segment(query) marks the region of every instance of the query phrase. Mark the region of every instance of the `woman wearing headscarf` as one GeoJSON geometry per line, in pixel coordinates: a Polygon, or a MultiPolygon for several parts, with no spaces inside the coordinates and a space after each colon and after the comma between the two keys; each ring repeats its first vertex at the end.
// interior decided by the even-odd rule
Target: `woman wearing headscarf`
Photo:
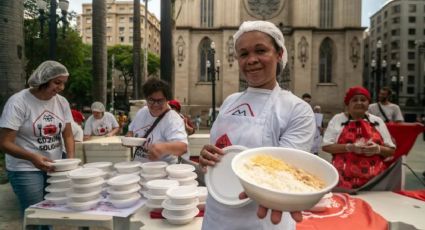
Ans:
{"type": "Polygon", "coordinates": [[[331,119],[324,135],[322,146],[323,151],[327,152],[332,154],[332,163],[339,172],[339,182],[337,187],[342,189],[349,190],[357,189],[364,185],[387,168],[387,166],[384,160],[394,154],[395,147],[388,130],[382,119],[374,115],[367,113],[369,104],[371,100],[369,91],[361,86],[357,86],[348,89],[345,96],[344,101],[347,108],[345,112],[337,114],[331,119]]]}
{"type": "Polygon", "coordinates": [[[88,118],[84,128],[84,140],[89,140],[93,136],[106,136],[108,137],[116,135],[120,130],[119,124],[112,113],[105,111],[105,106],[100,102],[94,102],[91,106],[92,115],[88,118]]]}
{"type": "Polygon", "coordinates": [[[10,183],[20,203],[21,213],[23,214],[25,209],[31,205],[42,201],[46,184],[46,172],[55,170],[49,163],[56,159],[62,159],[62,149],[64,144],[68,158],[74,158],[74,141],[71,126],[72,117],[68,101],[58,93],[64,90],[69,74],[65,66],[55,61],[45,61],[39,65],[29,78],[28,83],[30,88],[22,90],[9,98],[4,108],[0,121],[0,149],[6,153],[6,167],[10,183]]]}
{"type": "MultiPolygon", "coordinates": [[[[312,145],[315,128],[314,115],[310,105],[288,91],[280,88],[276,79],[284,68],[288,58],[282,33],[274,24],[264,21],[248,21],[243,23],[233,37],[236,56],[240,69],[248,84],[248,89],[231,95],[227,97],[220,108],[220,112],[211,130],[210,145],[203,146],[200,156],[200,165],[206,172],[206,166],[213,166],[220,163],[220,157],[223,153],[222,148],[232,145],[241,145],[251,148],[267,146],[276,146],[294,148],[309,151],[312,145]]],[[[272,210],[266,219],[267,209],[253,202],[242,207],[234,208],[221,204],[208,195],[202,228],[207,230],[224,229],[251,229],[256,230],[295,229],[295,220],[300,221],[302,218],[300,212],[289,213],[272,210]]]]}

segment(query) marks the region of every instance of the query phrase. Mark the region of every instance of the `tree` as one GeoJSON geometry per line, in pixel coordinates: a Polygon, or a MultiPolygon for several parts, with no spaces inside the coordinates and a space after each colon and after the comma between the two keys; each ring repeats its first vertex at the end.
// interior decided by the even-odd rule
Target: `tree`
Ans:
{"type": "Polygon", "coordinates": [[[1,0],[0,5],[0,51],[0,110],[2,110],[5,102],[11,95],[24,88],[25,84],[24,57],[24,46],[23,25],[24,15],[23,17],[24,7],[24,0],[1,0]]]}
{"type": "Polygon", "coordinates": [[[93,96],[94,100],[102,102],[104,104],[106,104],[107,82],[107,58],[106,35],[106,0],[93,0],[93,25],[92,29],[93,39],[92,55],[93,67],[93,96]]]}

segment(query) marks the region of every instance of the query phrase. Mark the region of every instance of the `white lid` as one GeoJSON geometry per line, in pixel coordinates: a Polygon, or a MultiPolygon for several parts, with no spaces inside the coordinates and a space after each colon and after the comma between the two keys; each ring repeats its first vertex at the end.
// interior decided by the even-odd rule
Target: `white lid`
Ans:
{"type": "Polygon", "coordinates": [[[157,204],[153,202],[154,201],[148,199],[145,204],[146,206],[146,207],[150,208],[154,208],[154,209],[158,208],[162,208],[162,205],[161,204],[157,204]]]}
{"type": "Polygon", "coordinates": [[[48,172],[47,175],[53,177],[67,177],[69,173],[75,170],[77,170],[81,168],[80,166],[78,167],[77,168],[70,171],[53,172],[48,172]]]}
{"type": "Polygon", "coordinates": [[[147,182],[146,185],[147,188],[150,189],[168,189],[170,188],[179,186],[179,182],[176,180],[158,179],[154,180],[152,180],[147,182]]]}
{"type": "Polygon", "coordinates": [[[62,166],[66,166],[80,163],[81,161],[81,159],[73,158],[69,158],[71,159],[59,159],[55,160],[52,162],[50,162],[50,164],[56,167],[59,166],[59,167],[62,166]]]}
{"type": "Polygon", "coordinates": [[[71,182],[71,179],[67,178],[63,178],[59,177],[59,178],[52,177],[47,179],[47,183],[51,184],[58,183],[67,182],[71,182]]]}
{"type": "Polygon", "coordinates": [[[52,201],[63,201],[68,199],[68,197],[64,196],[63,197],[57,196],[52,195],[54,194],[49,193],[45,195],[44,198],[45,200],[52,201]]]}
{"type": "Polygon", "coordinates": [[[73,183],[72,187],[75,188],[83,188],[94,187],[102,185],[106,182],[105,181],[103,178],[99,178],[99,179],[93,182],[85,184],[79,184],[73,183]]]}
{"type": "Polygon", "coordinates": [[[137,184],[134,185],[136,186],[133,186],[128,189],[120,191],[121,190],[115,190],[112,188],[111,187],[107,189],[107,192],[110,194],[118,195],[122,195],[134,193],[140,190],[141,186],[137,184]]]}
{"type": "Polygon", "coordinates": [[[137,200],[141,198],[141,195],[138,193],[132,193],[134,194],[130,194],[126,199],[109,199],[110,202],[117,203],[122,203],[127,202],[131,200],[137,200]]]}
{"type": "Polygon", "coordinates": [[[99,202],[100,202],[101,198],[97,198],[97,199],[84,202],[73,202],[73,201],[69,199],[66,204],[72,208],[74,207],[75,208],[81,207],[94,205],[95,204],[99,202]]]}
{"type": "Polygon", "coordinates": [[[176,199],[182,199],[197,198],[198,194],[197,188],[193,186],[178,186],[180,187],[169,188],[171,189],[167,190],[166,194],[169,198],[176,199]]]}
{"type": "Polygon", "coordinates": [[[73,170],[68,173],[68,177],[72,179],[86,179],[96,177],[103,175],[103,171],[101,169],[95,168],[78,168],[80,169],[73,170]]]}
{"type": "Polygon", "coordinates": [[[208,194],[208,190],[207,188],[203,186],[199,186],[198,188],[197,186],[198,193],[198,197],[206,197],[208,194]]]}
{"type": "Polygon", "coordinates": [[[151,162],[146,162],[141,164],[142,169],[146,168],[153,169],[153,168],[157,169],[164,168],[168,166],[168,163],[163,161],[155,161],[151,162]]]}
{"type": "Polygon", "coordinates": [[[167,174],[164,170],[164,172],[152,174],[148,173],[140,172],[140,174],[144,179],[149,180],[157,178],[162,178],[168,175],[167,174]]]}
{"type": "Polygon", "coordinates": [[[110,167],[112,166],[112,162],[90,162],[92,163],[87,163],[83,165],[83,167],[88,168],[103,168],[110,167]]]}
{"type": "Polygon", "coordinates": [[[87,193],[78,193],[71,191],[67,192],[67,197],[76,198],[89,197],[97,195],[101,193],[102,191],[100,188],[99,190],[87,193]]]}
{"type": "Polygon", "coordinates": [[[195,167],[193,165],[187,164],[173,164],[166,167],[166,171],[169,173],[175,172],[178,173],[191,172],[195,171],[195,167]]]}
{"type": "Polygon", "coordinates": [[[162,214],[162,216],[166,218],[166,219],[177,220],[184,220],[190,218],[192,218],[199,214],[199,210],[198,208],[194,208],[192,212],[186,215],[182,216],[173,215],[171,210],[163,209],[162,214]]]}
{"type": "Polygon", "coordinates": [[[107,181],[108,185],[113,186],[119,186],[133,184],[133,183],[137,183],[140,181],[140,177],[138,175],[128,174],[122,174],[124,175],[119,175],[112,178],[107,181]]]}
{"type": "Polygon", "coordinates": [[[116,163],[115,162],[114,167],[118,169],[122,169],[135,168],[140,167],[141,163],[142,162],[136,161],[130,161],[126,162],[122,162],[116,163]]]}
{"type": "Polygon", "coordinates": [[[162,203],[162,207],[169,210],[183,210],[194,209],[199,204],[199,200],[198,199],[192,200],[194,201],[188,204],[179,205],[173,204],[171,200],[169,199],[165,199],[162,203]]]}
{"type": "Polygon", "coordinates": [[[176,180],[180,182],[188,182],[192,180],[195,180],[197,178],[197,174],[194,172],[188,172],[188,175],[185,177],[178,178],[170,176],[168,176],[168,179],[172,180],[176,180]]]}
{"type": "Polygon", "coordinates": [[[155,195],[151,194],[149,190],[145,191],[144,193],[142,193],[147,199],[158,200],[163,200],[167,198],[167,196],[163,195],[155,195]]]}
{"type": "Polygon", "coordinates": [[[220,203],[226,205],[234,207],[240,207],[244,206],[250,202],[250,199],[239,199],[239,194],[244,190],[238,178],[232,169],[231,164],[233,158],[239,153],[247,149],[247,148],[243,146],[234,145],[223,148],[224,154],[219,163],[218,161],[214,167],[208,166],[207,168],[207,172],[205,176],[205,181],[208,191],[215,200],[220,203]]]}
{"type": "Polygon", "coordinates": [[[50,192],[65,192],[71,189],[68,187],[64,188],[60,188],[54,187],[51,185],[47,186],[45,189],[45,191],[50,192]]]}

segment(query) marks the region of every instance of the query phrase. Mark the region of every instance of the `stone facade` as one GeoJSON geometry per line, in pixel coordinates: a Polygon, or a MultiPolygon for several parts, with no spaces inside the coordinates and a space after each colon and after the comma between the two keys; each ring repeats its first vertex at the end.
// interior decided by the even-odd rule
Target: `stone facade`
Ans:
{"type": "Polygon", "coordinates": [[[346,89],[352,86],[362,84],[363,60],[362,40],[364,28],[361,27],[361,0],[271,0],[266,2],[257,0],[236,0],[232,1],[220,0],[178,0],[175,7],[180,13],[177,18],[175,30],[173,36],[175,59],[174,96],[184,104],[185,112],[194,116],[200,113],[205,119],[211,106],[212,87],[203,67],[201,62],[205,41],[215,41],[215,58],[220,60],[219,78],[216,82],[216,106],[219,107],[227,96],[245,88],[243,77],[239,72],[237,60],[233,56],[233,43],[232,36],[244,20],[266,20],[274,23],[281,29],[285,37],[285,42],[289,56],[287,65],[282,76],[279,76],[279,84],[299,96],[305,93],[310,93],[313,98],[312,105],[321,105],[322,109],[329,117],[333,114],[344,110],[343,99],[346,89]],[[324,81],[320,81],[320,50],[325,40],[327,44],[331,70],[326,76],[331,77],[324,81]],[[322,16],[320,12],[328,12],[322,16]]]}

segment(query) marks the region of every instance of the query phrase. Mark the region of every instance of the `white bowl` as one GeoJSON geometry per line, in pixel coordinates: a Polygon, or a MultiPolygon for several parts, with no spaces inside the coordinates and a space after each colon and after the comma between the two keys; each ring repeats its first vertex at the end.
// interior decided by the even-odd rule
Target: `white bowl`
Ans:
{"type": "Polygon", "coordinates": [[[191,203],[183,205],[177,205],[173,204],[171,200],[167,199],[165,199],[162,203],[162,207],[165,209],[172,211],[171,213],[174,215],[179,216],[183,216],[188,214],[193,211],[193,209],[197,208],[197,206],[199,203],[198,199],[191,203]]]}
{"type": "Polygon", "coordinates": [[[151,194],[156,195],[165,195],[166,191],[170,188],[176,187],[179,186],[179,182],[175,180],[159,179],[155,180],[148,181],[146,184],[146,188],[150,191],[151,194]]]}
{"type": "Polygon", "coordinates": [[[134,193],[126,199],[121,199],[115,200],[117,199],[111,199],[109,200],[112,204],[114,207],[119,208],[127,208],[132,206],[137,203],[137,202],[141,197],[142,196],[138,193],[134,193]]]}
{"type": "Polygon", "coordinates": [[[76,193],[72,191],[71,191],[67,193],[67,196],[71,202],[86,202],[99,199],[100,198],[100,194],[102,190],[99,190],[88,193],[76,193]]]}
{"type": "Polygon", "coordinates": [[[136,175],[140,175],[140,170],[133,172],[129,172],[123,173],[119,172],[115,175],[124,175],[129,174],[136,175]]]}
{"type": "Polygon", "coordinates": [[[67,205],[68,208],[78,211],[84,211],[89,210],[97,206],[100,200],[101,199],[96,199],[98,200],[94,200],[85,202],[75,202],[68,200],[67,205]]]}
{"type": "Polygon", "coordinates": [[[298,211],[307,210],[311,208],[327,193],[338,183],[338,172],[330,163],[313,154],[300,150],[277,147],[263,147],[261,148],[249,149],[242,152],[235,156],[232,161],[232,169],[239,179],[247,195],[258,203],[268,208],[284,211],[298,211]],[[323,188],[312,192],[285,192],[265,187],[254,181],[252,177],[248,176],[246,172],[243,172],[242,167],[245,161],[255,155],[268,155],[282,160],[298,169],[302,169],[311,174],[324,181],[325,185],[323,188]]]}
{"type": "Polygon", "coordinates": [[[157,174],[161,173],[162,174],[166,172],[165,169],[168,165],[168,163],[163,161],[153,161],[155,162],[150,162],[142,163],[141,167],[143,172],[147,174],[157,174]]]}
{"type": "Polygon", "coordinates": [[[198,192],[196,187],[186,186],[180,186],[178,187],[170,188],[166,193],[167,197],[170,199],[173,204],[180,205],[188,204],[194,202],[199,199],[196,197],[198,196],[198,192]]]}
{"type": "Polygon", "coordinates": [[[102,170],[95,168],[79,168],[68,173],[68,177],[72,179],[72,183],[77,184],[85,184],[92,183],[99,180],[101,175],[103,175],[104,172],[102,170]]]}
{"type": "Polygon", "coordinates": [[[185,224],[190,223],[199,212],[200,211],[196,208],[197,209],[193,209],[192,213],[189,214],[184,216],[177,216],[173,215],[171,211],[166,209],[165,208],[162,212],[162,214],[167,220],[169,222],[172,224],[181,225],[185,224]]]}
{"type": "Polygon", "coordinates": [[[49,183],[52,187],[57,188],[70,188],[71,186],[71,179],[67,178],[64,179],[60,178],[51,177],[47,179],[47,183],[49,183]]]}
{"type": "Polygon", "coordinates": [[[56,188],[50,185],[45,188],[45,191],[50,193],[52,197],[65,197],[67,192],[71,189],[69,188],[56,188]]]}
{"type": "Polygon", "coordinates": [[[142,177],[146,182],[152,180],[158,179],[162,179],[166,178],[167,174],[166,172],[159,173],[153,174],[144,173],[143,170],[140,174],[141,177],[142,175],[142,177]]]}
{"type": "Polygon", "coordinates": [[[182,184],[187,184],[192,181],[195,180],[196,180],[197,176],[198,175],[194,172],[189,172],[188,171],[187,176],[183,177],[175,177],[169,176],[167,177],[171,180],[176,180],[180,182],[182,184]]]}
{"type": "Polygon", "coordinates": [[[162,211],[163,207],[162,206],[162,201],[163,203],[164,199],[157,199],[151,200],[153,199],[148,199],[145,204],[146,206],[147,207],[151,209],[151,211],[162,211]]]}
{"type": "Polygon", "coordinates": [[[93,162],[91,163],[87,163],[83,165],[83,167],[88,168],[97,168],[102,170],[106,172],[111,172],[113,170],[112,167],[113,163],[111,162],[93,162]]]}
{"type": "MultiPolygon", "coordinates": [[[[62,172],[48,172],[47,175],[51,177],[49,178],[60,179],[68,179],[68,175],[70,171],[64,171],[62,172]]],[[[76,170],[80,168],[82,167],[76,167],[78,168],[73,170],[76,170]]]]}
{"type": "Polygon", "coordinates": [[[81,159],[76,159],[73,158],[69,159],[58,159],[51,162],[49,163],[55,168],[55,172],[69,171],[70,170],[76,169],[81,161],[81,159]]]}
{"type": "Polygon", "coordinates": [[[59,205],[66,204],[66,203],[68,199],[66,196],[58,197],[55,196],[50,193],[44,196],[44,199],[53,203],[57,205],[59,205]]]}
{"type": "Polygon", "coordinates": [[[199,186],[198,188],[197,186],[198,194],[198,198],[200,202],[205,202],[208,195],[208,190],[207,188],[203,186],[199,186]]]}
{"type": "Polygon", "coordinates": [[[140,181],[140,177],[136,175],[128,174],[124,174],[126,175],[119,175],[109,179],[107,182],[107,184],[113,188],[115,190],[120,191],[129,189],[134,187],[138,185],[137,183],[140,181]]]}
{"type": "Polygon", "coordinates": [[[108,188],[107,191],[110,195],[111,199],[117,199],[115,200],[122,199],[126,199],[132,195],[133,193],[137,193],[140,189],[140,187],[137,183],[136,186],[132,188],[125,190],[115,190],[111,188],[108,188]]]}
{"type": "Polygon", "coordinates": [[[102,178],[98,179],[100,180],[91,183],[85,184],[73,184],[72,186],[72,190],[76,193],[90,193],[92,192],[101,190],[103,185],[105,184],[105,180],[102,178]]]}
{"type": "Polygon", "coordinates": [[[146,138],[134,137],[128,137],[122,136],[121,139],[122,145],[127,146],[133,147],[142,146],[146,140],[146,138]]]}
{"type": "Polygon", "coordinates": [[[122,162],[116,163],[115,162],[114,167],[118,172],[119,173],[131,173],[140,171],[140,168],[141,162],[137,161],[130,161],[126,162],[122,162]]]}
{"type": "Polygon", "coordinates": [[[192,175],[191,172],[195,171],[195,167],[193,165],[187,164],[174,164],[166,167],[166,171],[170,177],[177,178],[184,178],[192,175]]]}
{"type": "MultiPolygon", "coordinates": [[[[156,195],[151,193],[149,189],[148,191],[146,191],[143,193],[144,197],[145,197],[150,200],[164,200],[168,197],[165,195],[156,195]]],[[[161,202],[163,201],[159,202],[159,204],[163,203],[161,202]]]]}

